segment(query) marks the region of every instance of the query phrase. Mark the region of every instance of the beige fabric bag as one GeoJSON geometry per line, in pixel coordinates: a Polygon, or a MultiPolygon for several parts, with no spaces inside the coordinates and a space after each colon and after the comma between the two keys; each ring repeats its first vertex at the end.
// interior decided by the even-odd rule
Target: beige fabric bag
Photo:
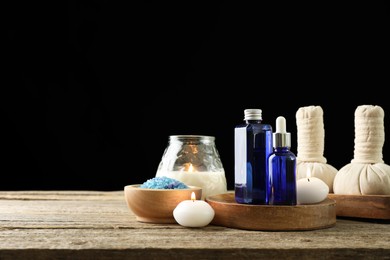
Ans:
{"type": "Polygon", "coordinates": [[[323,156],[324,148],[324,139],[325,135],[323,119],[323,109],[319,106],[306,106],[298,109],[296,113],[297,133],[297,173],[296,178],[299,179],[307,177],[308,168],[310,171],[310,175],[319,178],[327,184],[329,188],[329,192],[333,192],[333,182],[338,169],[327,163],[327,159],[323,156]]]}
{"type": "Polygon", "coordinates": [[[355,111],[355,138],[354,157],[351,162],[340,169],[337,173],[334,180],[333,187],[335,194],[358,195],[390,195],[390,166],[384,163],[383,159],[382,150],[385,138],[384,127],[384,111],[380,106],[368,105],[360,105],[355,111]]]}

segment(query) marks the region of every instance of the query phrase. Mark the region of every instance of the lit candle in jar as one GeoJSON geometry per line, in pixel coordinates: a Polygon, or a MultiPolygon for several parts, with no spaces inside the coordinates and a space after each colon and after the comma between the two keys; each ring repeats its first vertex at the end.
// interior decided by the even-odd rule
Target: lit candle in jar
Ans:
{"type": "Polygon", "coordinates": [[[193,135],[170,135],[168,145],[164,151],[163,155],[157,169],[156,177],[165,176],[182,182],[189,186],[196,186],[202,188],[202,200],[206,199],[209,196],[215,195],[227,192],[227,182],[224,169],[218,152],[215,143],[215,136],[193,135]]]}
{"type": "Polygon", "coordinates": [[[307,168],[307,176],[308,177],[297,180],[297,200],[298,204],[313,204],[318,203],[326,199],[329,192],[329,188],[327,184],[323,181],[320,179],[315,177],[311,177],[311,175],[310,168],[307,168]]]}
{"type": "Polygon", "coordinates": [[[187,227],[202,227],[206,226],[211,222],[214,217],[215,213],[214,209],[206,202],[202,200],[197,200],[194,191],[191,195],[191,200],[185,200],[179,203],[173,211],[173,215],[176,221],[181,225],[187,227]]]}

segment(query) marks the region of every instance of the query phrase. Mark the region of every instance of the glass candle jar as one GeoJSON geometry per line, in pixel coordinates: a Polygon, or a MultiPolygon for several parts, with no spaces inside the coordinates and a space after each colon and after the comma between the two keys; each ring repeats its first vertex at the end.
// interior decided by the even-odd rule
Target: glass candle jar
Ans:
{"type": "Polygon", "coordinates": [[[215,137],[211,136],[195,135],[171,135],[169,139],[168,145],[165,150],[157,170],[156,177],[161,176],[169,177],[180,181],[191,186],[198,186],[202,188],[202,200],[209,196],[228,192],[227,191],[227,185],[225,173],[218,151],[215,144],[215,137]]]}

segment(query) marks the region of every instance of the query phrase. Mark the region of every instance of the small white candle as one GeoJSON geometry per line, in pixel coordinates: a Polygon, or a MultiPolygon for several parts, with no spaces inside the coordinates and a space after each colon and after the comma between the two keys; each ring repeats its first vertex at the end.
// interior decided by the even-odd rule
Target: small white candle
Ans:
{"type": "Polygon", "coordinates": [[[207,226],[211,222],[214,217],[215,213],[214,209],[206,202],[202,200],[196,200],[195,194],[193,191],[191,195],[191,200],[185,200],[179,203],[173,211],[173,215],[176,221],[181,225],[187,227],[202,227],[207,226]]]}
{"type": "Polygon", "coordinates": [[[311,177],[310,169],[308,167],[307,169],[307,176],[308,177],[297,180],[297,203],[300,204],[313,204],[318,203],[326,199],[328,195],[329,191],[329,187],[328,186],[325,182],[320,179],[315,177],[311,177]]]}

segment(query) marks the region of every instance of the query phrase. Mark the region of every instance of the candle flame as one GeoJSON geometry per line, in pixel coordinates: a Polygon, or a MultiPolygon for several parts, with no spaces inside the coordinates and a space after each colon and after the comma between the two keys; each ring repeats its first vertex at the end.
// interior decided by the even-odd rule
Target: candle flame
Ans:
{"type": "Polygon", "coordinates": [[[311,171],[309,167],[307,167],[306,177],[309,179],[311,176],[311,171]]]}
{"type": "Polygon", "coordinates": [[[196,200],[196,197],[195,192],[192,192],[191,195],[191,200],[194,201],[196,200]]]}
{"type": "Polygon", "coordinates": [[[191,163],[185,163],[184,166],[184,170],[183,167],[181,171],[192,172],[194,172],[195,169],[191,163]]]}

